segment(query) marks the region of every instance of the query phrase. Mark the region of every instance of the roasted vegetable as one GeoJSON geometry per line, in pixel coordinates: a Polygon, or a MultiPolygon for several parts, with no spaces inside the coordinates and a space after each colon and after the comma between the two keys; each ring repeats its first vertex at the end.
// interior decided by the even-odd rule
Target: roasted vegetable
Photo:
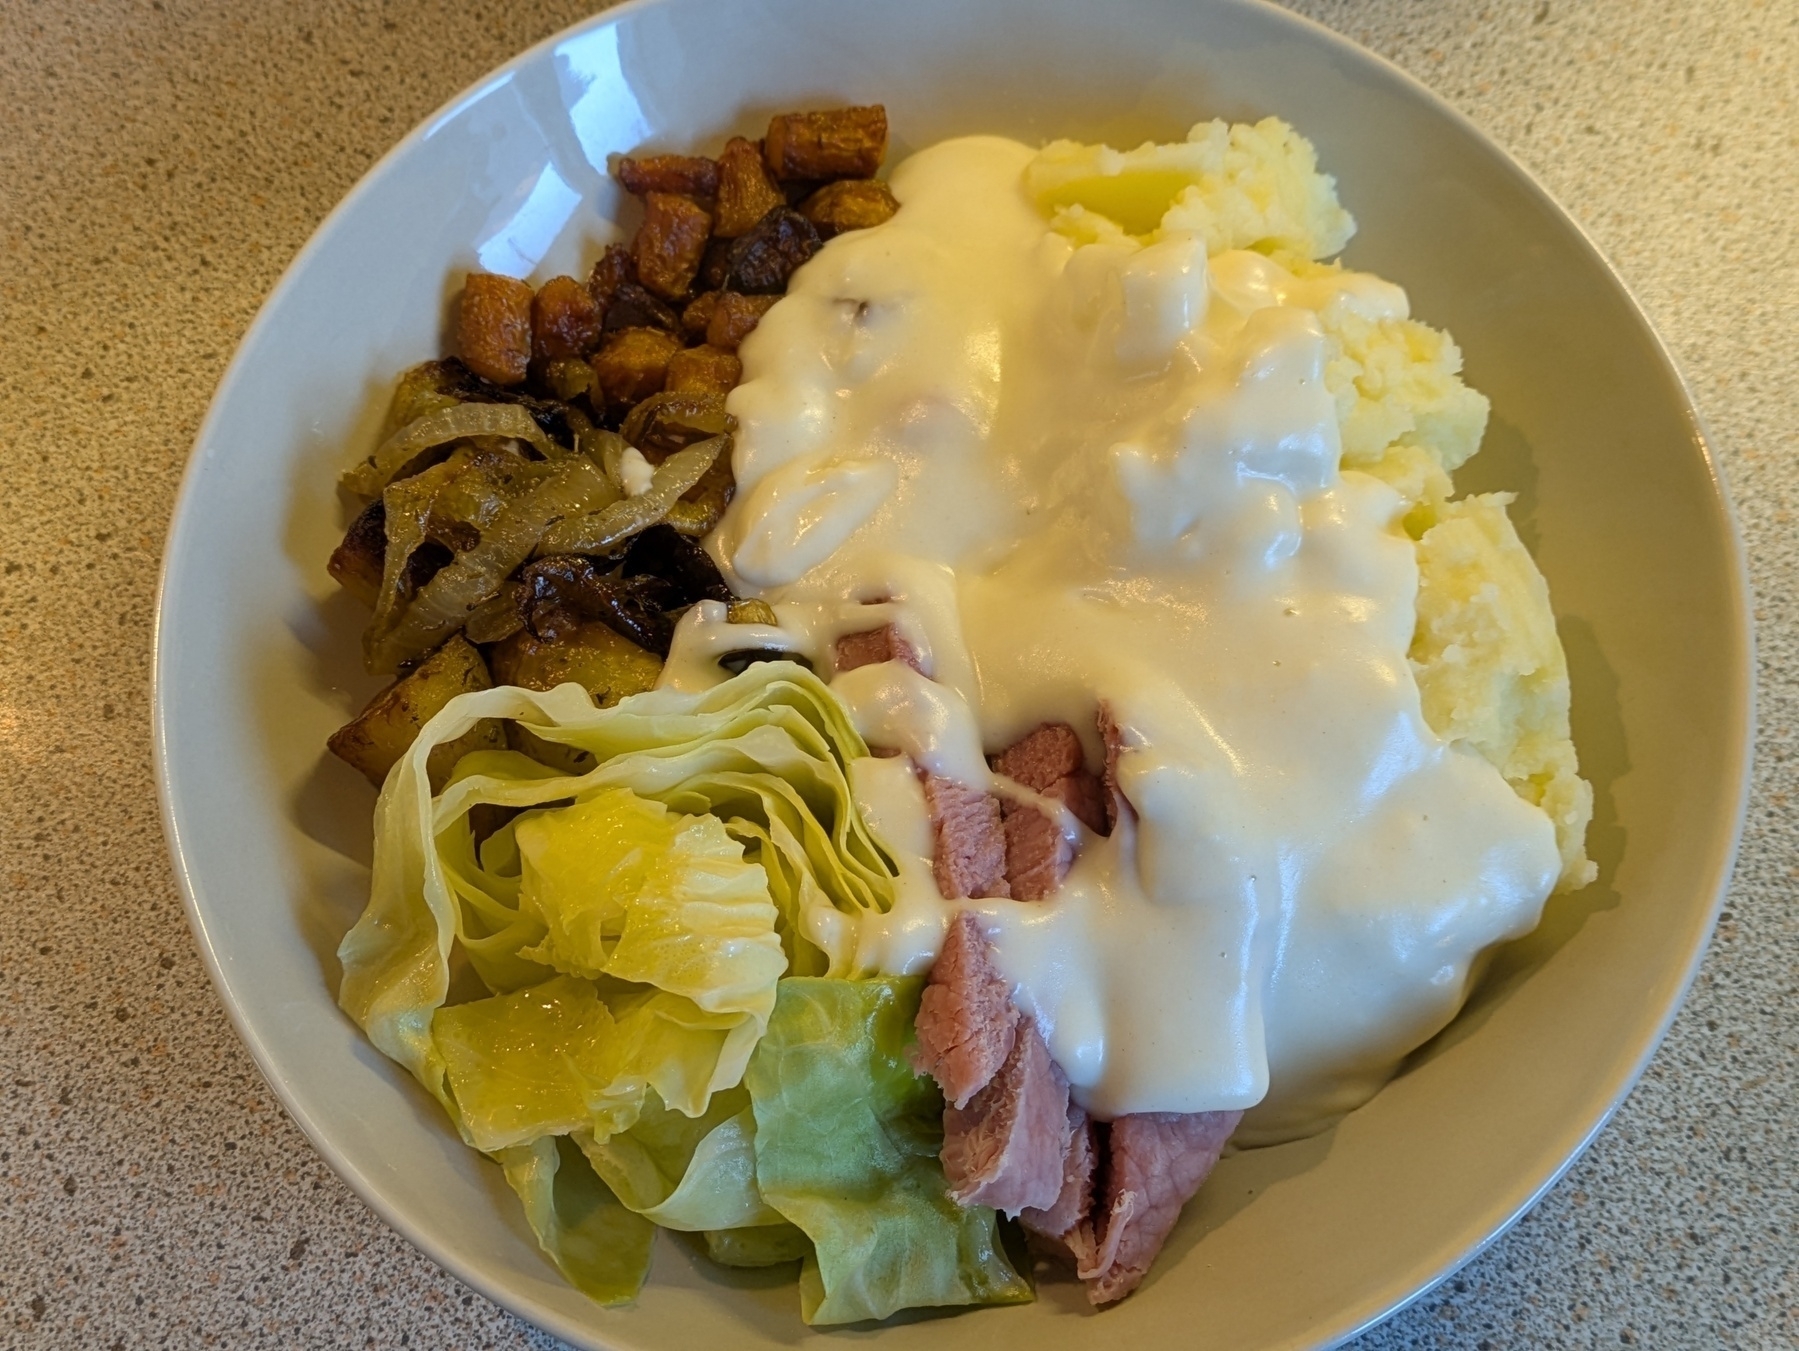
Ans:
{"type": "Polygon", "coordinates": [[[731,254],[735,241],[715,235],[708,242],[695,283],[700,291],[716,291],[724,287],[729,270],[731,254]]]}
{"type": "Polygon", "coordinates": [[[607,246],[602,255],[591,270],[587,283],[589,291],[603,312],[607,312],[620,288],[627,283],[636,283],[637,279],[634,259],[628,245],[612,244],[607,246]]]}
{"type": "Polygon", "coordinates": [[[729,450],[721,453],[695,486],[671,507],[664,519],[667,525],[687,537],[698,540],[717,526],[734,495],[735,482],[729,450]]]}
{"type": "Polygon", "coordinates": [[[748,295],[733,291],[721,293],[710,315],[705,333],[707,344],[729,351],[735,351],[744,338],[757,326],[763,316],[781,298],[777,295],[748,295]]]}
{"type": "Polygon", "coordinates": [[[531,322],[532,290],[526,283],[495,274],[471,273],[467,278],[455,318],[453,344],[456,354],[477,374],[500,385],[518,384],[526,378],[531,352],[531,322]]]}
{"type": "Polygon", "coordinates": [[[841,178],[871,178],[885,157],[887,121],[883,105],[778,115],[771,120],[764,142],[764,160],[775,178],[782,181],[830,180],[841,178]]]}
{"type": "Polygon", "coordinates": [[[777,626],[779,622],[777,615],[767,603],[759,599],[749,599],[729,602],[727,609],[727,622],[735,624],[757,624],[769,626],[777,626]]]}
{"type": "Polygon", "coordinates": [[[708,158],[670,154],[639,158],[620,156],[613,161],[612,172],[627,191],[640,197],[653,193],[677,194],[698,200],[715,198],[720,190],[720,164],[708,158]]]}
{"type": "Polygon", "coordinates": [[[645,197],[645,214],[633,246],[639,281],[646,289],[665,300],[679,300],[690,292],[712,230],[712,214],[691,199],[670,193],[652,192],[645,197]]]}
{"type": "Polygon", "coordinates": [[[827,238],[844,231],[871,227],[886,222],[898,209],[898,204],[885,182],[874,180],[845,179],[828,184],[809,195],[799,207],[800,213],[816,226],[821,236],[827,238]]]}
{"type": "Polygon", "coordinates": [[[785,204],[785,197],[768,175],[760,146],[738,136],[729,141],[719,159],[718,195],[714,233],[722,238],[733,239],[749,232],[769,210],[785,204]]]}
{"type": "Polygon", "coordinates": [[[663,662],[601,622],[589,620],[545,642],[524,628],[492,650],[493,675],[498,683],[545,691],[571,681],[581,685],[602,707],[653,687],[663,662]]]}
{"type": "Polygon", "coordinates": [[[718,306],[723,293],[715,290],[701,292],[690,301],[681,314],[681,329],[689,339],[704,339],[711,319],[718,306]]]}
{"type": "MultiPolygon", "coordinates": [[[[379,787],[431,717],[460,693],[491,688],[493,682],[478,650],[460,636],[453,636],[413,671],[378,693],[360,715],[328,738],[328,748],[379,787]]],[[[475,750],[502,748],[506,743],[501,723],[485,719],[456,741],[433,748],[426,762],[433,792],[441,789],[460,757],[475,750]]]]}
{"type": "Polygon", "coordinates": [[[665,388],[668,393],[713,393],[721,396],[729,392],[741,380],[742,364],[734,352],[706,345],[679,351],[669,361],[665,388]]]}
{"type": "Polygon", "coordinates": [[[664,389],[669,359],[682,347],[681,341],[670,333],[655,328],[626,328],[610,335],[591,361],[596,383],[608,402],[615,405],[633,405],[664,389]]]}
{"type": "Polygon", "coordinates": [[[341,482],[349,490],[365,497],[380,493],[389,483],[419,472],[448,445],[471,438],[505,438],[527,443],[546,458],[559,455],[562,450],[538,425],[528,410],[509,404],[466,403],[454,405],[428,414],[401,428],[364,461],[345,473],[341,482]]]}
{"type": "Polygon", "coordinates": [[[327,571],[342,587],[371,608],[375,605],[380,592],[386,544],[384,505],[379,498],[368,504],[354,520],[327,563],[327,571]]]}
{"type": "Polygon", "coordinates": [[[626,281],[618,287],[606,312],[603,327],[607,333],[628,328],[652,328],[673,334],[681,331],[682,325],[679,313],[635,281],[626,281]]]}
{"type": "Polygon", "coordinates": [[[703,548],[668,525],[655,525],[640,534],[626,554],[621,571],[626,578],[650,576],[662,578],[674,587],[669,608],[681,608],[701,600],[731,601],[731,594],[711,557],[703,548]]]}
{"type": "Polygon", "coordinates": [[[500,592],[512,573],[556,524],[585,519],[597,504],[614,502],[617,491],[597,466],[584,456],[572,456],[555,464],[538,466],[529,487],[510,498],[473,547],[461,552],[425,584],[411,601],[385,624],[373,624],[365,637],[365,659],[371,672],[391,671],[440,643],[457,630],[481,604],[500,592]]]}
{"type": "Polygon", "coordinates": [[[638,403],[623,422],[619,433],[625,441],[641,450],[654,464],[667,455],[702,440],[726,434],[735,429],[735,422],[726,411],[723,396],[718,394],[663,392],[638,403]]]}
{"type": "Polygon", "coordinates": [[[541,375],[543,383],[561,400],[568,401],[588,395],[597,385],[592,367],[586,360],[570,357],[545,362],[541,375]]]}
{"type": "Polygon", "coordinates": [[[792,273],[815,253],[822,244],[812,222],[783,205],[769,211],[751,231],[736,241],[731,250],[724,289],[746,293],[778,295],[785,291],[792,273]]]}
{"type": "Polygon", "coordinates": [[[719,436],[696,444],[669,456],[655,470],[647,491],[595,510],[568,514],[545,528],[534,553],[539,557],[563,554],[603,555],[610,552],[643,530],[662,521],[679,499],[697,484],[728,445],[729,437],[719,436]]]}
{"type": "Polygon", "coordinates": [[[532,301],[532,356],[539,362],[585,357],[597,344],[601,333],[602,310],[587,286],[572,277],[558,276],[545,283],[532,301]]]}
{"type": "Polygon", "coordinates": [[[565,555],[536,560],[520,571],[517,596],[526,625],[539,640],[554,641],[588,620],[599,620],[648,651],[666,656],[675,625],[665,612],[680,603],[676,583],[655,575],[610,576],[590,557],[565,555]]]}

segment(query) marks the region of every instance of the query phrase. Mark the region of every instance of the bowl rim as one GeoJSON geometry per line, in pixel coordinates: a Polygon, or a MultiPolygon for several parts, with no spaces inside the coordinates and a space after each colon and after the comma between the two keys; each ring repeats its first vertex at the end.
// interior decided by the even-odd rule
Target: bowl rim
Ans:
{"type": "MultiPolygon", "coordinates": [[[[389,1204],[381,1187],[336,1146],[329,1131],[306,1110],[237,1000],[207,924],[201,885],[184,843],[170,763],[171,706],[165,666],[173,634],[164,621],[183,541],[196,528],[194,503],[224,409],[286,295],[379,180],[439,128],[567,40],[681,0],[625,0],[547,35],[479,77],[428,114],[370,166],[320,223],[285,268],[249,323],[216,387],[184,465],[159,564],[152,632],[151,703],[152,763],[162,828],[186,916],[207,973],[234,1030],[286,1113],[330,1167],[386,1225],[454,1278],[519,1318],[575,1346],[628,1345],[596,1340],[595,1329],[487,1276],[389,1204]]],[[[1643,306],[1606,253],[1531,171],[1476,122],[1398,64],[1317,21],[1266,0],[1204,0],[1211,8],[1253,11],[1259,19],[1373,71],[1482,146],[1561,227],[1609,283],[1647,339],[1651,356],[1680,397],[1691,435],[1725,525],[1735,662],[1731,704],[1739,728],[1725,768],[1734,769],[1735,799],[1729,818],[1729,842],[1716,859],[1704,927],[1655,1026],[1560,1162],[1500,1201],[1498,1222],[1482,1222],[1473,1238],[1424,1283],[1395,1293],[1390,1285],[1345,1309],[1317,1340],[1291,1343],[1287,1351],[1325,1351],[1343,1344],[1423,1298],[1501,1238],[1566,1175],[1615,1115],[1643,1075],[1682,1007],[1707,953],[1734,874],[1749,806],[1757,718],[1756,643],[1747,553],[1732,493],[1689,383],[1643,306]]]]}

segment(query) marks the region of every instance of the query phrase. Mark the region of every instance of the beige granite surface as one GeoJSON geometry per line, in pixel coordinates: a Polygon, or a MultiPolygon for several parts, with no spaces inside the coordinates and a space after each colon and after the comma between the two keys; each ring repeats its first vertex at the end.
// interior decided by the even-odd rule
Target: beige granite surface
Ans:
{"type": "MultiPolygon", "coordinates": [[[[372,162],[430,109],[505,57],[594,8],[583,0],[235,0],[0,0],[0,1345],[26,1347],[547,1347],[553,1344],[437,1270],[362,1206],[285,1119],[231,1031],[190,940],[156,820],[148,737],[148,667],[156,562],[180,471],[216,381],[263,296],[321,218],[372,162]]],[[[1644,301],[1688,374],[1736,493],[1758,593],[1762,722],[1751,817],[1731,899],[1698,985],[1646,1078],[1585,1158],[1525,1221],[1447,1284],[1355,1345],[1365,1351],[1418,1347],[1788,1347],[1799,1344],[1799,905],[1793,726],[1799,715],[1799,559],[1792,514],[1799,483],[1799,4],[1540,0],[1307,0],[1301,9],[1402,64],[1499,137],[1582,219],[1644,301]]]]}

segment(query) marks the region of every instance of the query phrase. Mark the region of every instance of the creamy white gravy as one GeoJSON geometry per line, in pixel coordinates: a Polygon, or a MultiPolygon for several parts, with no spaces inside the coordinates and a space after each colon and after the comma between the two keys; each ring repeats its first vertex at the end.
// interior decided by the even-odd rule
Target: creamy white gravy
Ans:
{"type": "MultiPolygon", "coordinates": [[[[780,628],[724,626],[722,607],[701,607],[680,627],[668,682],[704,682],[722,645],[790,647],[828,673],[835,636],[895,621],[922,654],[932,682],[890,663],[837,678],[834,687],[869,740],[964,781],[988,783],[984,760],[1045,720],[1070,723],[1099,763],[1095,708],[1104,699],[1129,736],[1118,775],[1137,816],[1103,840],[1062,816],[1080,854],[1061,891],[1045,902],[974,901],[1021,1006],[1036,1015],[1082,1103],[1097,1114],[1253,1108],[1243,1139],[1269,1140],[1312,1131],[1362,1101],[1459,1008],[1481,951],[1533,927],[1559,870],[1552,825],[1481,759],[1440,742],[1424,723],[1408,653],[1418,570],[1390,488],[1341,466],[1318,311],[1333,303],[1402,316],[1403,291],[1359,273],[1303,281],[1256,253],[1207,254],[1197,238],[1177,234],[1149,246],[1075,245],[1049,230],[1020,185],[1029,147],[981,136],[932,146],[898,166],[890,183],[902,209],[888,224],[831,240],[741,348],[746,380],[732,395],[739,493],[712,545],[735,588],[773,601],[780,628]]],[[[872,822],[901,857],[901,904],[855,931],[821,915],[836,970],[914,971],[928,966],[954,909],[930,884],[928,821],[912,766],[903,759],[858,763],[854,783],[872,822]]]]}

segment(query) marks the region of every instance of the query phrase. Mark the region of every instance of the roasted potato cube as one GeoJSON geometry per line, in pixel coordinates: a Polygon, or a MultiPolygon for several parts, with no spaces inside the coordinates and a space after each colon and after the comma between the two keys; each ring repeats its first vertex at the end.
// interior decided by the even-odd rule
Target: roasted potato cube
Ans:
{"type": "Polygon", "coordinates": [[[781,298],[777,295],[748,295],[737,292],[723,292],[710,317],[705,331],[706,341],[710,346],[734,352],[744,338],[757,326],[762,316],[781,298]]]}
{"type": "Polygon", "coordinates": [[[652,293],[666,300],[677,300],[689,293],[711,234],[712,216],[706,209],[688,198],[669,193],[653,192],[645,197],[645,215],[633,244],[639,282],[652,293]]]}
{"type": "Polygon", "coordinates": [[[775,178],[783,181],[873,177],[885,156],[887,121],[884,105],[778,115],[771,120],[764,142],[764,160],[775,178]]]}
{"type": "Polygon", "coordinates": [[[456,353],[473,373],[502,386],[521,383],[527,376],[532,344],[532,289],[524,282],[496,274],[472,273],[467,277],[454,324],[453,346],[456,353]]]}
{"type": "Polygon", "coordinates": [[[602,706],[610,706],[625,697],[652,688],[661,670],[662,660],[598,620],[590,620],[559,632],[554,642],[537,638],[527,627],[493,648],[493,670],[499,683],[546,691],[569,681],[579,684],[602,706]]]}
{"type": "Polygon", "coordinates": [[[630,248],[622,244],[607,245],[600,259],[595,262],[588,279],[588,289],[603,312],[608,311],[613,299],[623,285],[637,281],[635,262],[630,248]]]}
{"type": "Polygon", "coordinates": [[[597,345],[601,332],[602,309],[588,288],[573,277],[559,276],[547,281],[533,299],[531,316],[533,357],[540,362],[583,357],[597,345]]]}
{"type": "Polygon", "coordinates": [[[342,587],[371,608],[377,603],[383,576],[386,545],[384,501],[377,496],[352,522],[342,541],[327,561],[327,571],[342,587]]]}
{"type": "Polygon", "coordinates": [[[681,323],[683,333],[690,339],[704,339],[712,315],[716,309],[723,293],[716,291],[704,291],[691,300],[682,312],[681,323]]]}
{"type": "Polygon", "coordinates": [[[756,227],[733,243],[725,289],[750,294],[779,295],[785,291],[791,274],[822,246],[815,226],[801,215],[783,206],[770,211],[756,227]]]}
{"type": "Polygon", "coordinates": [[[675,393],[728,393],[741,380],[742,364],[736,354],[707,344],[674,353],[668,364],[665,391],[675,393]]]}
{"type": "Polygon", "coordinates": [[[663,389],[670,359],[683,347],[680,340],[667,332],[651,328],[627,328],[611,334],[591,362],[598,387],[614,404],[633,405],[663,389]]]}
{"type": "MultiPolygon", "coordinates": [[[[328,738],[328,748],[380,787],[391,769],[412,745],[424,725],[454,697],[468,691],[492,688],[493,682],[478,650],[458,633],[410,673],[378,693],[360,715],[328,738]]],[[[504,748],[505,738],[500,723],[483,719],[461,738],[435,747],[428,756],[427,768],[433,792],[440,791],[461,756],[476,750],[504,748]]]]}
{"type": "Polygon", "coordinates": [[[707,158],[669,154],[644,157],[618,157],[612,167],[614,175],[629,193],[642,197],[655,193],[675,194],[696,199],[712,199],[719,193],[720,165],[707,158]]]}
{"type": "Polygon", "coordinates": [[[898,209],[898,204],[886,183],[876,180],[845,179],[829,184],[810,195],[799,207],[800,213],[817,227],[821,236],[828,238],[843,231],[873,227],[889,220],[898,209]]]}
{"type": "Polygon", "coordinates": [[[785,197],[770,178],[759,146],[739,136],[729,142],[719,160],[719,186],[714,233],[723,238],[737,238],[749,232],[769,210],[785,204],[785,197]]]}

